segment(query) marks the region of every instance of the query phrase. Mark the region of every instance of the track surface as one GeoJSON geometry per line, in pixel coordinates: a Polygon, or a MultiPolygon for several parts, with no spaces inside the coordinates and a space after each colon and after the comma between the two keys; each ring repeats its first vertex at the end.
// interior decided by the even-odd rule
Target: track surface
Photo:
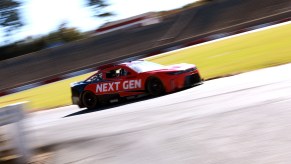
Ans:
{"type": "Polygon", "coordinates": [[[97,111],[89,111],[71,106],[30,114],[26,121],[27,133],[31,140],[31,144],[35,147],[50,145],[55,149],[54,163],[131,163],[136,164],[157,163],[161,164],[176,163],[197,163],[201,164],[216,163],[230,164],[251,163],[291,163],[291,72],[291,64],[269,68],[220,79],[208,81],[202,85],[189,89],[156,98],[147,99],[118,106],[112,106],[105,110],[97,111]]]}

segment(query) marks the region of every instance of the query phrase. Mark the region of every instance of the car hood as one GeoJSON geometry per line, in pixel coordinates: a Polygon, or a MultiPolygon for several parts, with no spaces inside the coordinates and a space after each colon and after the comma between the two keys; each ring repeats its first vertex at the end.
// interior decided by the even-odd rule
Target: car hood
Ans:
{"type": "Polygon", "coordinates": [[[191,68],[195,68],[196,66],[192,64],[182,63],[180,64],[178,64],[166,66],[162,69],[153,70],[147,71],[145,72],[166,72],[177,71],[181,71],[186,70],[191,68]]]}
{"type": "Polygon", "coordinates": [[[182,70],[186,70],[190,68],[196,67],[196,66],[192,64],[182,63],[180,64],[178,64],[166,66],[167,69],[170,70],[178,70],[176,71],[182,70]]]}

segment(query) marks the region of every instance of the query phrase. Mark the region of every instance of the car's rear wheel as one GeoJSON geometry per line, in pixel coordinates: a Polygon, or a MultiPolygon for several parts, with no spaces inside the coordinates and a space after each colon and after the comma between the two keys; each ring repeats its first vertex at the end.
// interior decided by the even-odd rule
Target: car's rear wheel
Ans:
{"type": "Polygon", "coordinates": [[[84,108],[85,107],[83,103],[82,102],[78,102],[78,104],[77,104],[79,108],[84,108]]]}
{"type": "Polygon", "coordinates": [[[98,103],[98,99],[96,95],[93,93],[89,91],[85,91],[82,95],[82,104],[88,109],[94,109],[96,108],[98,103]]]}
{"type": "Polygon", "coordinates": [[[154,77],[150,77],[147,81],[146,86],[146,90],[147,88],[148,93],[154,96],[159,96],[165,93],[165,91],[162,81],[158,78],[154,77]]]}

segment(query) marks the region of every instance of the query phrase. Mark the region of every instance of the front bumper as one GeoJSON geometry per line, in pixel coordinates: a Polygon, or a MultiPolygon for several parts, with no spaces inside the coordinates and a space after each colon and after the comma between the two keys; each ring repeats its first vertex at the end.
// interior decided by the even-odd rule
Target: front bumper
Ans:
{"type": "Polygon", "coordinates": [[[203,82],[203,80],[200,75],[198,71],[199,70],[195,70],[191,72],[187,72],[186,74],[180,75],[177,76],[171,79],[170,78],[169,85],[167,92],[171,92],[183,89],[183,88],[187,88],[202,84],[203,82]]]}
{"type": "Polygon", "coordinates": [[[184,87],[190,87],[195,85],[200,84],[202,83],[202,79],[199,74],[200,73],[196,73],[196,74],[189,75],[185,77],[184,83],[184,87]]]}

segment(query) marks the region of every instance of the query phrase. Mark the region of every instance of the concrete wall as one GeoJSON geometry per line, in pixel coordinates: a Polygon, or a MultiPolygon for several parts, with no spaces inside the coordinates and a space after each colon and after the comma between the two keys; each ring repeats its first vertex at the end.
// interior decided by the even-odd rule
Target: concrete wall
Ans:
{"type": "Polygon", "coordinates": [[[61,75],[83,69],[95,67],[106,63],[140,55],[156,53],[163,49],[174,46],[188,43],[207,36],[219,33],[224,33],[236,31],[249,27],[290,17],[291,2],[288,0],[258,0],[254,1],[250,0],[225,0],[223,1],[217,1],[204,6],[188,10],[176,15],[171,16],[167,18],[161,23],[157,24],[130,30],[118,31],[67,44],[58,48],[47,49],[37,52],[21,56],[16,58],[0,61],[0,91],[35,82],[56,78],[61,75]]]}

